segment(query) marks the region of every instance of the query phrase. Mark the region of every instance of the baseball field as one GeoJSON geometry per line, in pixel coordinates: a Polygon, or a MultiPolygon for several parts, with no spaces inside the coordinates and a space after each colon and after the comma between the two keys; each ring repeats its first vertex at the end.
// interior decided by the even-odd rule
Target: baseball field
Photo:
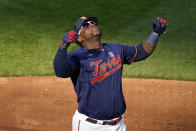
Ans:
{"type": "MultiPolygon", "coordinates": [[[[71,131],[72,117],[76,109],[77,109],[76,96],[73,90],[73,86],[70,79],[63,79],[52,76],[48,77],[43,76],[32,77],[18,77],[0,78],[0,131],[71,131]]],[[[127,110],[125,114],[125,120],[128,131],[195,131],[196,127],[196,82],[169,80],[123,78],[123,90],[127,106],[127,110]]]]}
{"type": "MultiPolygon", "coordinates": [[[[136,45],[148,37],[152,30],[152,22],[158,17],[166,19],[168,23],[168,28],[166,32],[159,40],[158,45],[154,53],[147,60],[132,64],[131,66],[125,65],[123,75],[123,90],[127,106],[127,110],[125,114],[125,120],[128,131],[196,131],[196,45],[195,41],[196,27],[196,0],[190,0],[123,0],[119,1],[113,0],[99,0],[97,1],[85,0],[5,0],[0,0],[0,131],[71,131],[71,122],[72,116],[77,107],[76,96],[73,89],[73,86],[69,78],[65,79],[54,77],[53,60],[57,49],[64,33],[72,29],[73,24],[80,16],[97,16],[103,33],[102,43],[118,43],[132,45],[136,45]]],[[[68,51],[78,48],[78,44],[72,44],[68,51]]]]}

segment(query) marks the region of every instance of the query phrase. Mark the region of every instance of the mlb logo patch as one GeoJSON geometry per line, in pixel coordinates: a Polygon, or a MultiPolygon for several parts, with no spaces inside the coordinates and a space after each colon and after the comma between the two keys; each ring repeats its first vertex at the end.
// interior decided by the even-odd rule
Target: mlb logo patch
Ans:
{"type": "Polygon", "coordinates": [[[110,57],[114,57],[114,56],[113,52],[108,52],[108,54],[110,57]]]}

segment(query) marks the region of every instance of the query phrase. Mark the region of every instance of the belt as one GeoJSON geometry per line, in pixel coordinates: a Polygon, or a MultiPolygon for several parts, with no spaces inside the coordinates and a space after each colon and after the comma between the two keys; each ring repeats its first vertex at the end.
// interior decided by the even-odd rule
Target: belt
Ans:
{"type": "Polygon", "coordinates": [[[87,118],[86,121],[96,124],[105,125],[116,125],[122,118],[122,116],[118,118],[113,120],[105,121],[101,121],[90,118],[87,118]]]}

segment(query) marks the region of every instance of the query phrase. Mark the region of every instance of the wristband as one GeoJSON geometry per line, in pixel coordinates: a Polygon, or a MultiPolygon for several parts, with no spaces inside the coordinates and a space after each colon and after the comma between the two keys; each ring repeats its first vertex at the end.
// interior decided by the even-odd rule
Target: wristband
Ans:
{"type": "Polygon", "coordinates": [[[149,39],[150,43],[155,44],[157,44],[159,37],[158,33],[152,32],[147,39],[148,41],[149,39]]]}

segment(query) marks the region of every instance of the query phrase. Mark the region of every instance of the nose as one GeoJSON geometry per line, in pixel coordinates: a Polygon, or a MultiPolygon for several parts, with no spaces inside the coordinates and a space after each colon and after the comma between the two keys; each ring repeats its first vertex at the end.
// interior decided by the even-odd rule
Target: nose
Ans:
{"type": "Polygon", "coordinates": [[[94,27],[95,25],[95,23],[90,23],[90,27],[94,27]]]}

